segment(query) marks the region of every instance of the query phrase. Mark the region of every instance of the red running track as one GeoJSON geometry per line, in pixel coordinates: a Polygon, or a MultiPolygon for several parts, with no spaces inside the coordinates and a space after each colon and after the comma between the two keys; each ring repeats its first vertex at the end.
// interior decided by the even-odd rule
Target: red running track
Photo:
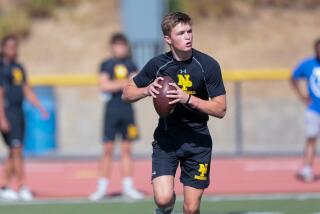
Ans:
{"type": "MultiPolygon", "coordinates": [[[[217,159],[212,162],[211,179],[211,186],[206,190],[206,194],[234,194],[265,193],[293,193],[320,192],[320,179],[312,183],[304,183],[295,179],[295,174],[301,165],[301,160],[297,158],[275,158],[235,158],[217,159]]],[[[95,188],[97,176],[97,163],[93,161],[42,161],[36,162],[32,161],[27,163],[26,167],[28,184],[39,198],[57,198],[66,197],[71,198],[88,196],[95,188]]],[[[135,164],[135,169],[134,181],[138,189],[144,192],[148,195],[152,195],[152,190],[150,181],[151,171],[151,160],[137,160],[135,164]]],[[[113,166],[113,174],[110,183],[109,194],[116,194],[121,192],[121,172],[117,161],[113,166]]],[[[178,179],[176,179],[176,192],[181,194],[182,186],[178,179]]],[[[320,175],[320,162],[318,159],[316,165],[316,173],[320,175]]],[[[177,171],[177,177],[181,174],[177,171]]]]}

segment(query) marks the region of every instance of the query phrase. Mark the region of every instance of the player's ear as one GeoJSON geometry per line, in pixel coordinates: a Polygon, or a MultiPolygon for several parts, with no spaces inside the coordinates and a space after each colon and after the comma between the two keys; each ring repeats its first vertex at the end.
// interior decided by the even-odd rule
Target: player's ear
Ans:
{"type": "Polygon", "coordinates": [[[172,42],[170,36],[165,35],[164,37],[164,41],[169,45],[171,45],[172,42]]]}

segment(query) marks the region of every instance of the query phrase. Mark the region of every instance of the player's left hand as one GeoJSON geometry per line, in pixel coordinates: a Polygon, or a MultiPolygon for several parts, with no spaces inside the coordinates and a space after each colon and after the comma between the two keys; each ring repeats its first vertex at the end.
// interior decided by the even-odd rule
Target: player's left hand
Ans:
{"type": "Polygon", "coordinates": [[[188,102],[189,95],[178,86],[174,83],[170,83],[168,84],[172,86],[177,90],[168,90],[167,93],[166,97],[174,99],[175,100],[170,101],[169,104],[174,104],[179,102],[183,104],[186,104],[187,100],[188,102]]]}

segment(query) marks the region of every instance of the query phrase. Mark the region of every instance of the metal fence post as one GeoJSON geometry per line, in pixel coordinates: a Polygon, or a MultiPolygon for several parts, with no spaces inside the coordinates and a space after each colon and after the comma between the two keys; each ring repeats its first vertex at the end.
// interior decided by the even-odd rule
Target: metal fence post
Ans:
{"type": "Polygon", "coordinates": [[[147,61],[148,61],[157,54],[162,53],[163,47],[163,37],[160,25],[161,25],[162,18],[166,13],[168,6],[168,2],[161,0],[121,0],[121,14],[122,26],[126,35],[127,35],[130,42],[133,46],[132,51],[133,59],[137,65],[140,70],[147,61]]]}
{"type": "Polygon", "coordinates": [[[242,111],[242,86],[241,88],[242,85],[241,81],[237,81],[234,83],[235,97],[235,154],[238,155],[242,155],[243,151],[243,133],[242,116],[243,112],[242,111]]]}

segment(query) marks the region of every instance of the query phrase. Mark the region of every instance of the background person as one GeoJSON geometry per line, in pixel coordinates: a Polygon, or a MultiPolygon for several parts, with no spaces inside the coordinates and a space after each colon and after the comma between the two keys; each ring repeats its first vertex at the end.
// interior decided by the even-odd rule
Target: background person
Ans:
{"type": "Polygon", "coordinates": [[[122,94],[122,90],[127,83],[130,76],[134,75],[137,71],[137,67],[130,58],[129,53],[129,45],[125,35],[118,33],[112,36],[110,41],[112,56],[112,58],[105,60],[100,67],[100,88],[102,92],[111,94],[111,98],[107,103],[105,107],[104,125],[103,132],[103,140],[104,144],[103,153],[100,161],[99,178],[96,191],[90,195],[90,200],[98,200],[103,198],[107,192],[111,171],[113,152],[116,136],[118,133],[121,138],[121,163],[123,178],[122,182],[123,192],[124,195],[134,199],[142,199],[144,195],[134,188],[133,183],[133,177],[132,142],[138,138],[138,130],[134,118],[134,110],[131,104],[123,102],[121,98],[122,94]]]}
{"type": "Polygon", "coordinates": [[[304,164],[296,176],[306,182],[312,182],[314,179],[314,173],[312,167],[315,158],[316,152],[316,143],[317,139],[320,135],[320,38],[315,43],[314,48],[315,56],[304,60],[295,68],[292,74],[291,81],[294,90],[300,99],[307,107],[305,114],[305,127],[306,143],[304,153],[304,164]],[[308,94],[305,94],[299,86],[298,81],[302,79],[305,80],[307,84],[308,94]]]}
{"type": "Polygon", "coordinates": [[[4,164],[4,175],[0,192],[0,198],[10,200],[32,200],[33,198],[31,191],[26,185],[23,156],[23,147],[25,124],[25,119],[22,105],[25,97],[37,108],[38,108],[43,118],[47,118],[48,114],[39,101],[29,85],[27,81],[27,76],[26,71],[22,65],[17,61],[18,51],[18,38],[13,35],[7,35],[2,39],[1,46],[0,77],[0,128],[5,142],[9,150],[9,154],[4,164]],[[18,188],[18,193],[9,187],[9,186],[14,176],[16,180],[18,188]]]}

